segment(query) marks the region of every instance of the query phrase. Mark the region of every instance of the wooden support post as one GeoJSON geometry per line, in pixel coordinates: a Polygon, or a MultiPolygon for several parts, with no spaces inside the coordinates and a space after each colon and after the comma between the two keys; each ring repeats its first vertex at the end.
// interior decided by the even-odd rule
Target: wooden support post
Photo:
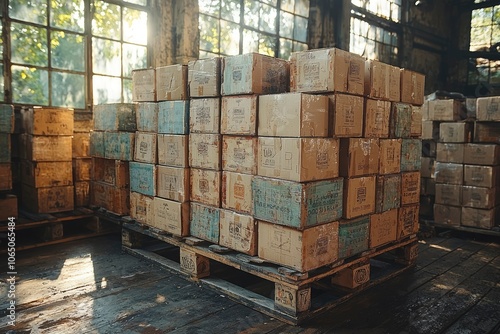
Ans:
{"type": "Polygon", "coordinates": [[[210,265],[209,258],[198,254],[192,251],[180,247],[180,268],[182,272],[189,274],[193,278],[201,278],[206,277],[210,275],[210,265]]]}
{"type": "Polygon", "coordinates": [[[43,240],[45,241],[49,241],[53,240],[62,239],[64,235],[63,227],[63,223],[53,223],[55,224],[50,224],[44,227],[43,230],[43,240]]]}
{"type": "Polygon", "coordinates": [[[301,287],[292,287],[279,283],[275,283],[275,308],[284,312],[292,315],[296,315],[301,312],[309,310],[311,306],[311,289],[309,286],[301,287]]]}
{"type": "Polygon", "coordinates": [[[122,228],[122,246],[128,247],[131,248],[138,248],[142,247],[143,243],[144,236],[141,234],[131,230],[125,229],[127,228],[122,228]]]}
{"type": "Polygon", "coordinates": [[[399,249],[397,253],[399,257],[396,261],[397,262],[406,265],[411,265],[416,261],[418,254],[418,242],[416,241],[406,245],[399,249]]]}
{"type": "Polygon", "coordinates": [[[331,280],[332,284],[340,286],[345,288],[352,289],[356,288],[366,283],[370,280],[370,262],[363,264],[357,264],[350,267],[344,269],[340,271],[333,276],[331,280]]]}

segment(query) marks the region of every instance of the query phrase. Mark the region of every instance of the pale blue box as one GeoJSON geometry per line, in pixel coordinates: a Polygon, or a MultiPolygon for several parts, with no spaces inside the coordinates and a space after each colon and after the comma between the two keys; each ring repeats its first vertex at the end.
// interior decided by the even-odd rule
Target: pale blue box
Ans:
{"type": "Polygon", "coordinates": [[[421,139],[402,139],[401,154],[401,172],[412,171],[419,171],[421,168],[422,143],[421,139]]]}
{"type": "Polygon", "coordinates": [[[348,221],[340,221],[339,228],[339,259],[347,258],[368,250],[369,234],[369,228],[370,216],[366,216],[348,221]]]}
{"type": "Polygon", "coordinates": [[[105,158],[110,159],[129,161],[132,161],[134,156],[135,133],[125,132],[104,132],[104,146],[105,158]]]}
{"type": "Polygon", "coordinates": [[[213,243],[217,244],[219,243],[220,225],[220,209],[216,207],[209,206],[193,202],[190,202],[190,235],[213,243]]]}
{"type": "Polygon", "coordinates": [[[162,101],[158,103],[159,107],[158,116],[158,133],[167,134],[189,134],[189,101],[182,101],[162,101]]]}
{"type": "Polygon", "coordinates": [[[156,166],[157,165],[132,161],[129,164],[130,186],[130,190],[133,192],[137,192],[149,196],[156,196],[156,166]]]}
{"type": "Polygon", "coordinates": [[[13,105],[4,104],[0,104],[0,133],[13,133],[14,131],[14,110],[13,105]]]}
{"type": "Polygon", "coordinates": [[[100,131],[94,131],[90,132],[90,148],[89,146],[90,154],[93,157],[105,158],[104,132],[100,131]]]}
{"type": "Polygon", "coordinates": [[[94,129],[104,131],[121,131],[134,132],[137,130],[136,115],[137,104],[133,103],[111,103],[109,104],[105,104],[95,105],[93,110],[94,124],[94,129]]]}
{"type": "Polygon", "coordinates": [[[137,106],[137,110],[136,117],[137,127],[138,131],[149,132],[157,132],[158,128],[158,114],[159,106],[157,102],[139,102],[137,106]]]}

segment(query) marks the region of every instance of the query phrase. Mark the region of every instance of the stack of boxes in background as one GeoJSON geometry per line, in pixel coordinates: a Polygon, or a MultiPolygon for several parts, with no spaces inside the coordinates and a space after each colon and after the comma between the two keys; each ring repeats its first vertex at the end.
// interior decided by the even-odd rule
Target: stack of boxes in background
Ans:
{"type": "Polygon", "coordinates": [[[0,145],[1,149],[0,158],[0,221],[8,220],[9,217],[18,217],[17,197],[11,193],[13,186],[13,171],[11,162],[12,140],[12,134],[14,130],[15,119],[13,106],[2,104],[0,107],[0,145]]]}
{"type": "Polygon", "coordinates": [[[90,185],[92,166],[92,160],[90,156],[90,133],[91,127],[89,122],[79,122],[75,120],[74,125],[72,145],[73,166],[74,192],[75,199],[74,201],[75,207],[88,207],[90,204],[90,185]]]}

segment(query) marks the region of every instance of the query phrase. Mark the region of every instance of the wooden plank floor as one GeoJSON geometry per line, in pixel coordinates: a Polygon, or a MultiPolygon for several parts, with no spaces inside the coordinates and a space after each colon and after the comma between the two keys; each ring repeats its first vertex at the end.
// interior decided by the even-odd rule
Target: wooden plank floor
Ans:
{"type": "MultiPolygon", "coordinates": [[[[6,326],[7,284],[3,276],[0,287],[0,332],[23,333],[205,333],[449,333],[500,333],[500,239],[486,236],[477,236],[473,241],[470,235],[453,235],[422,240],[419,246],[420,254],[415,268],[380,285],[367,290],[342,305],[299,327],[290,326],[232,301],[219,293],[198,286],[149,263],[122,252],[119,234],[100,237],[19,252],[16,261],[18,276],[16,287],[17,297],[17,325],[13,328],[6,326]]],[[[4,255],[0,260],[6,264],[7,260],[4,255]]]]}

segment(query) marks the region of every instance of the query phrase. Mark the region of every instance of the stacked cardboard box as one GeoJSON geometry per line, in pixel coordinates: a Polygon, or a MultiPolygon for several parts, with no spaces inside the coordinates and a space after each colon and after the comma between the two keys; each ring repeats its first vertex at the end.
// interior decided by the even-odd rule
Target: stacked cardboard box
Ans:
{"type": "Polygon", "coordinates": [[[23,133],[21,137],[21,159],[22,204],[27,210],[37,213],[51,213],[69,211],[74,210],[74,192],[72,166],[73,110],[69,109],[45,107],[29,107],[21,109],[23,133]]]}
{"type": "Polygon", "coordinates": [[[90,132],[92,129],[92,121],[87,119],[78,120],[74,119],[74,126],[72,144],[73,170],[74,187],[75,207],[86,207],[90,205],[90,185],[92,166],[92,159],[90,155],[90,132]]]}
{"type": "Polygon", "coordinates": [[[11,217],[18,217],[17,197],[11,193],[13,186],[13,177],[11,160],[12,152],[11,137],[14,130],[14,109],[12,105],[0,104],[0,147],[2,147],[0,155],[0,221],[4,221],[11,217]]]}

